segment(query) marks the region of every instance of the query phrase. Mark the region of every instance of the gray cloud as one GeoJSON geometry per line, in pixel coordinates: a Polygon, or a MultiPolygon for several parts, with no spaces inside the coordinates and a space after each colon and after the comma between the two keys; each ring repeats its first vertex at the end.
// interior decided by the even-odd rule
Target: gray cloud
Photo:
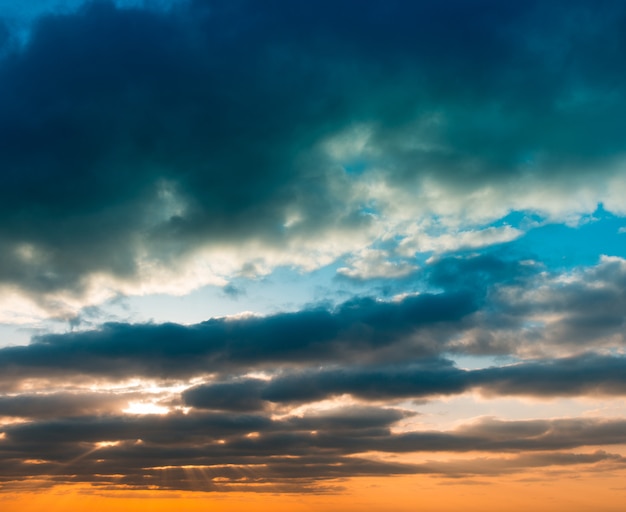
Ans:
{"type": "Polygon", "coordinates": [[[54,377],[58,378],[79,375],[119,378],[140,375],[161,378],[175,377],[188,378],[195,375],[253,366],[260,367],[279,364],[308,364],[312,361],[334,360],[347,357],[365,360],[378,357],[395,358],[400,356],[393,347],[402,344],[415,356],[437,352],[436,337],[442,336],[476,308],[476,299],[468,294],[452,292],[447,294],[411,296],[399,302],[382,302],[367,298],[350,300],[332,311],[322,308],[317,308],[259,318],[215,319],[191,326],[171,324],[106,324],[97,330],[37,337],[29,346],[0,348],[0,365],[5,375],[5,385],[19,385],[19,379],[54,377]],[[415,338],[420,331],[424,338],[415,338]],[[429,336],[429,329],[434,329],[435,333],[429,336]]]}
{"type": "Polygon", "coordinates": [[[139,399],[144,396],[143,393],[135,392],[116,393],[106,392],[91,392],[79,391],[77,392],[59,392],[30,394],[26,393],[10,396],[0,396],[0,417],[12,417],[41,419],[84,415],[109,413],[120,410],[126,406],[129,401],[139,399]]]}
{"type": "Polygon", "coordinates": [[[587,350],[591,347],[618,348],[623,347],[626,321],[626,266],[623,259],[616,258],[603,258],[596,266],[585,268],[576,268],[567,273],[546,273],[528,276],[520,281],[491,289],[491,308],[484,308],[476,322],[483,326],[459,348],[462,352],[473,351],[477,353],[514,352],[526,355],[531,354],[538,356],[559,353],[575,353],[587,350]]]}
{"type": "Polygon", "coordinates": [[[118,416],[71,418],[4,427],[5,436],[0,444],[0,454],[5,462],[0,470],[0,481],[8,488],[23,479],[40,477],[56,483],[79,481],[115,487],[128,485],[139,488],[150,486],[167,489],[233,490],[232,485],[248,486],[259,483],[290,487],[295,491],[314,490],[316,483],[347,476],[426,473],[450,476],[489,475],[523,471],[529,468],[606,463],[623,466],[623,457],[602,452],[587,454],[560,453],[553,450],[622,444],[626,441],[624,420],[596,418],[547,420],[503,421],[489,418],[448,431],[430,431],[391,433],[388,427],[404,415],[401,411],[353,408],[283,420],[274,420],[254,415],[197,414],[131,418],[118,416]],[[487,459],[461,462],[411,464],[370,460],[357,454],[373,450],[388,453],[481,451],[494,453],[509,452],[517,457],[492,462],[487,459]],[[184,468],[199,472],[200,479],[189,478],[184,468]],[[537,454],[522,454],[529,449],[537,454]]]}
{"type": "Polygon", "coordinates": [[[610,471],[620,468],[626,463],[626,459],[620,455],[599,450],[592,453],[574,453],[550,452],[539,454],[527,454],[504,459],[505,458],[486,457],[460,461],[430,462],[419,466],[418,472],[441,474],[449,478],[465,478],[477,476],[493,476],[518,473],[530,469],[546,469],[556,465],[561,471],[570,466],[578,466],[579,471],[592,471],[596,473],[601,470],[610,471]]]}
{"type": "Polygon", "coordinates": [[[619,396],[626,393],[626,358],[602,356],[592,353],[570,358],[531,361],[510,365],[474,370],[462,370],[445,360],[425,360],[418,363],[383,366],[349,366],[286,372],[268,380],[252,379],[204,384],[185,390],[183,400],[187,405],[200,408],[222,410],[261,410],[272,404],[288,404],[312,402],[346,394],[362,400],[375,401],[430,398],[442,395],[458,395],[475,389],[487,396],[528,396],[546,398],[565,396],[619,396]]]}

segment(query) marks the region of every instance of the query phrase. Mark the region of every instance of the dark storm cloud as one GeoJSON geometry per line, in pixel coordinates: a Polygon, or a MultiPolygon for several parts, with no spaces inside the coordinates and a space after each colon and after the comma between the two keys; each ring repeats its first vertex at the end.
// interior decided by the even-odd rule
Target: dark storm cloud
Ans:
{"type": "Polygon", "coordinates": [[[43,17],[37,22],[25,47],[8,52],[0,63],[0,215],[0,281],[19,286],[53,309],[40,295],[63,290],[80,290],[86,276],[100,272],[131,280],[136,275],[140,253],[150,261],[175,263],[181,255],[202,245],[258,240],[276,247],[333,229],[359,229],[370,221],[361,202],[349,203],[350,178],[324,155],[318,144],[330,135],[362,122],[374,126],[366,165],[387,170],[380,175],[391,185],[408,186],[427,176],[449,188],[465,187],[465,191],[522,177],[528,182],[557,179],[564,168],[571,186],[584,185],[586,169],[593,163],[594,177],[621,152],[626,141],[620,126],[626,110],[622,95],[611,93],[623,86],[624,7],[621,3],[555,2],[380,2],[376,1],[264,2],[201,1],[178,5],[167,12],[117,8],[106,2],[91,3],[76,13],[43,17]],[[295,207],[302,220],[290,231],[284,227],[288,212],[295,207]],[[416,122],[424,144],[409,144],[416,122]]]}
{"type": "MultiPolygon", "coordinates": [[[[295,53],[272,56],[274,41],[265,21],[249,23],[230,9],[217,9],[209,16],[201,16],[197,8],[181,8],[168,14],[139,10],[123,10],[101,1],[73,15],[45,17],[38,23],[26,48],[6,58],[0,67],[2,114],[2,225],[3,261],[1,278],[37,292],[76,287],[81,277],[96,270],[128,277],[134,274],[138,244],[149,245],[159,260],[206,241],[255,237],[280,238],[286,204],[292,201],[299,172],[294,162],[294,145],[307,146],[314,134],[307,133],[307,123],[316,131],[330,108],[318,83],[321,72],[298,66],[295,53]],[[181,196],[186,214],[167,213],[167,194],[181,196]],[[36,258],[24,257],[19,249],[21,243],[36,247],[36,258]]],[[[336,212],[327,194],[320,195],[324,208],[315,212],[322,223],[336,212]]],[[[324,187],[323,169],[306,184],[308,188],[324,187]]],[[[333,109],[342,112],[343,87],[333,105],[333,109]]],[[[307,203],[316,210],[314,194],[307,203]]]]}
{"type": "Polygon", "coordinates": [[[139,375],[158,377],[181,377],[253,366],[260,367],[284,363],[307,364],[313,361],[352,359],[366,360],[378,357],[394,358],[406,356],[407,352],[417,356],[437,352],[437,338],[444,338],[458,322],[477,308],[477,299],[466,293],[426,294],[408,297],[399,302],[382,302],[368,298],[354,299],[333,310],[317,308],[259,318],[215,319],[191,326],[171,324],[106,324],[98,330],[41,336],[28,346],[0,348],[0,366],[5,386],[18,383],[19,379],[34,377],[65,377],[76,374],[115,378],[139,375]],[[396,347],[400,344],[406,345],[399,355],[396,347]],[[421,333],[422,337],[412,340],[421,333]]]}

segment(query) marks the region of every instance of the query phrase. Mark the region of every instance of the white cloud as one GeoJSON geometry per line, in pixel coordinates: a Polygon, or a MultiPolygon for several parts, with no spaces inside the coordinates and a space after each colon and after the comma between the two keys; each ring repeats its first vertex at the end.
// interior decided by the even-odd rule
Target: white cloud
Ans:
{"type": "Polygon", "coordinates": [[[357,279],[392,278],[398,278],[406,276],[418,269],[419,267],[406,261],[391,261],[389,251],[370,249],[364,249],[349,259],[349,266],[339,268],[337,272],[341,275],[352,278],[357,279]]]}
{"type": "Polygon", "coordinates": [[[451,232],[446,232],[437,236],[433,236],[423,233],[416,229],[403,240],[400,245],[400,252],[407,256],[421,252],[431,252],[440,253],[464,249],[473,249],[511,241],[519,237],[524,233],[520,230],[507,225],[500,227],[490,227],[486,229],[451,232]]]}

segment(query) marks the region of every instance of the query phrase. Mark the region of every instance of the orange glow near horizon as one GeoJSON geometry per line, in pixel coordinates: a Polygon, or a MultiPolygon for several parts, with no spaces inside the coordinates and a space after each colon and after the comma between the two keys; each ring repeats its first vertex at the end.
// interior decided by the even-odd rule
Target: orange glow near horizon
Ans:
{"type": "Polygon", "coordinates": [[[527,512],[581,512],[585,511],[622,512],[626,503],[625,470],[606,474],[539,474],[526,473],[521,475],[492,478],[448,479],[421,475],[378,478],[356,478],[335,482],[336,488],[321,494],[293,494],[246,492],[229,492],[203,493],[199,492],[98,490],[82,485],[56,487],[45,491],[0,494],[0,509],[4,512],[69,512],[89,510],[90,512],[129,511],[163,512],[173,510],[181,512],[244,512],[252,509],[262,512],[357,512],[370,511],[413,512],[417,509],[439,512],[465,511],[474,512],[527,512]]]}

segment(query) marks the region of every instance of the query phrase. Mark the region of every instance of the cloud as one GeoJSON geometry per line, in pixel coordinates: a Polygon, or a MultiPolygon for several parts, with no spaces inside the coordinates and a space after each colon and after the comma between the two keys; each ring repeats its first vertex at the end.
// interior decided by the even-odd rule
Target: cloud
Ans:
{"type": "Polygon", "coordinates": [[[383,357],[406,357],[406,349],[416,355],[437,351],[435,338],[446,335],[457,323],[477,308],[475,298],[468,294],[452,292],[448,294],[410,296],[399,302],[378,301],[370,298],[354,299],[332,310],[320,307],[262,317],[253,317],[212,319],[192,326],[172,324],[136,324],[109,323],[96,330],[45,335],[34,339],[30,345],[0,349],[0,366],[3,370],[5,386],[19,386],[20,379],[43,378],[65,379],[73,375],[113,379],[143,376],[158,378],[189,378],[206,373],[236,371],[246,367],[275,367],[282,364],[309,364],[313,361],[341,360],[347,357],[362,360],[383,357]],[[423,332],[424,338],[415,338],[417,332],[423,332]],[[401,343],[404,347],[399,355],[397,348],[401,343]]]}
{"type": "Polygon", "coordinates": [[[109,413],[121,410],[131,400],[143,397],[143,393],[133,392],[118,393],[104,392],[57,392],[55,393],[26,393],[10,396],[0,396],[0,418],[4,417],[33,418],[39,420],[43,419],[109,413]]]}
{"type": "Polygon", "coordinates": [[[262,410],[273,404],[294,404],[320,401],[348,394],[359,400],[380,401],[433,398],[440,396],[458,395],[475,390],[488,397],[521,396],[547,398],[566,396],[622,396],[626,390],[626,358],[603,356],[592,353],[570,358],[539,360],[475,370],[458,369],[451,361],[436,359],[406,364],[361,366],[346,364],[329,368],[285,372],[267,380],[252,379],[202,384],[184,391],[182,395],[185,404],[196,408],[222,410],[262,410]]]}
{"type": "Polygon", "coordinates": [[[522,395],[541,397],[610,395],[621,396],[626,390],[626,381],[624,377],[626,368],[626,358],[586,354],[581,356],[570,358],[529,362],[509,366],[497,367],[471,372],[474,376],[472,380],[475,385],[479,386],[482,392],[491,396],[522,395]]]}
{"type": "MultiPolygon", "coordinates": [[[[107,323],[96,329],[35,337],[30,345],[0,348],[0,366],[3,370],[3,386],[18,387],[30,379],[60,379],[70,377],[117,379],[139,376],[161,379],[187,379],[208,374],[234,375],[244,369],[255,371],[305,369],[315,362],[327,365],[329,381],[344,378],[344,365],[382,367],[402,362],[420,369],[420,361],[467,354],[510,355],[543,359],[571,357],[591,351],[623,350],[624,294],[626,287],[626,265],[620,258],[604,258],[597,266],[577,269],[567,274],[548,274],[538,267],[488,255],[442,258],[430,265],[425,276],[429,287],[440,288],[440,293],[409,294],[400,299],[387,301],[364,297],[352,299],[331,309],[323,305],[308,307],[296,312],[232,318],[215,318],[195,325],[107,323]]],[[[581,358],[581,364],[595,364],[592,360],[581,358]]]]}
{"type": "Polygon", "coordinates": [[[315,490],[315,484],[330,480],[350,476],[431,473],[455,477],[461,475],[494,475],[540,467],[609,463],[619,468],[624,462],[621,456],[598,451],[587,454],[562,453],[555,450],[624,443],[624,421],[598,418],[547,420],[503,421],[487,418],[447,431],[428,431],[393,433],[387,427],[404,415],[395,411],[377,411],[351,408],[307,417],[275,420],[252,415],[178,414],[152,418],[131,418],[114,416],[73,418],[5,427],[0,452],[5,462],[0,470],[0,476],[7,488],[25,478],[49,479],[54,484],[78,481],[117,487],[203,490],[257,490],[257,484],[284,486],[294,491],[315,490]],[[518,456],[506,459],[446,462],[410,463],[382,459],[373,461],[360,454],[371,450],[386,453],[481,451],[489,453],[506,451],[518,456]],[[204,476],[199,480],[186,478],[184,469],[193,469],[204,476]],[[519,450],[531,450],[532,454],[519,454],[519,450]]]}
{"type": "Polygon", "coordinates": [[[367,249],[350,258],[349,267],[342,267],[337,270],[338,274],[349,278],[362,280],[382,278],[387,279],[391,279],[405,277],[416,271],[418,267],[405,261],[390,261],[390,255],[388,251],[371,249],[367,249]]]}
{"type": "Polygon", "coordinates": [[[496,227],[490,227],[480,230],[472,230],[453,232],[431,236],[424,233],[420,226],[416,226],[412,229],[412,233],[407,235],[400,244],[400,251],[407,256],[417,253],[425,253],[430,252],[443,253],[461,250],[473,249],[513,241],[524,233],[520,230],[510,226],[496,227]]]}
{"type": "MultiPolygon", "coordinates": [[[[583,2],[503,4],[485,0],[468,5],[451,1],[438,4],[362,2],[356,11],[350,2],[319,2],[296,11],[286,0],[261,8],[253,1],[207,3],[202,0],[160,10],[118,7],[108,2],[91,3],[76,11],[37,19],[26,44],[5,54],[0,63],[0,131],[2,135],[2,216],[0,281],[6,290],[37,303],[37,314],[71,315],[86,302],[99,302],[116,293],[183,292],[206,283],[223,284],[248,269],[263,274],[282,264],[312,269],[359,251],[375,251],[378,239],[406,240],[412,251],[427,245],[447,250],[452,242],[446,232],[465,233],[465,247],[501,242],[518,237],[518,231],[483,227],[513,210],[532,210],[560,220],[592,211],[603,198],[612,209],[610,183],[623,179],[621,122],[626,104],[612,90],[623,78],[618,63],[624,50],[619,28],[625,8],[615,1],[602,10],[583,2]],[[428,223],[437,215],[439,232],[428,223]],[[586,30],[572,30],[584,19],[586,30]]],[[[384,276],[395,270],[392,250],[379,267],[384,276]]],[[[372,276],[372,266],[349,272],[372,276]]]]}
{"type": "MultiPolygon", "coordinates": [[[[271,61],[266,23],[250,27],[229,44],[225,27],[237,19],[237,13],[216,9],[211,17],[199,15],[200,5],[167,12],[117,8],[107,2],[92,4],[74,14],[49,16],[39,21],[27,46],[2,61],[4,114],[0,124],[6,136],[3,166],[11,170],[4,175],[4,204],[2,281],[38,295],[85,290],[96,275],[133,283],[134,278],[149,281],[151,267],[164,268],[209,245],[220,251],[262,242],[271,260],[272,247],[286,246],[284,223],[290,208],[306,209],[306,218],[297,229],[314,235],[318,226],[331,222],[351,229],[367,222],[345,208],[329,189],[331,177],[326,165],[312,171],[296,161],[292,145],[305,144],[312,134],[294,128],[296,119],[309,118],[313,125],[325,109],[314,112],[316,80],[311,80],[307,69],[290,68],[296,54],[287,56],[287,61],[271,61]],[[321,192],[304,198],[299,191],[304,187],[321,192]],[[48,83],[44,91],[36,84],[48,83]]],[[[205,268],[204,282],[220,281],[220,273],[205,268]]],[[[340,176],[331,185],[343,194],[340,176]]],[[[236,264],[226,271],[237,272],[236,264]]]]}
{"type": "Polygon", "coordinates": [[[219,410],[238,411],[251,411],[260,410],[265,407],[265,403],[261,396],[261,391],[264,386],[264,381],[260,379],[247,379],[242,381],[216,383],[212,385],[197,387],[185,391],[184,395],[185,403],[194,407],[219,410]]]}
{"type": "Polygon", "coordinates": [[[439,473],[449,478],[463,478],[483,475],[493,476],[518,473],[525,470],[549,468],[555,465],[561,471],[570,466],[578,466],[579,471],[592,471],[596,473],[601,470],[603,464],[606,471],[610,471],[621,468],[626,461],[621,455],[598,450],[592,453],[573,453],[551,452],[543,454],[529,454],[506,458],[485,457],[459,461],[431,462],[422,464],[419,471],[426,473],[439,473]]]}
{"type": "Polygon", "coordinates": [[[533,221],[575,224],[602,205],[606,213],[624,214],[625,160],[623,72],[625,5],[619,2],[504,2],[492,0],[428,2],[320,0],[315,2],[192,0],[154,9],[105,1],[34,17],[26,33],[7,18],[0,25],[0,323],[52,316],[69,320],[73,331],[35,336],[28,346],[0,347],[0,488],[37,481],[48,486],[82,481],[100,489],[253,490],[271,492],[323,492],[350,476],[420,474],[454,477],[510,474],[543,468],[624,470],[623,456],[598,450],[626,445],[625,420],[592,415],[575,418],[514,420],[482,417],[436,430],[416,416],[420,402],[472,392],[486,400],[496,397],[621,397],[625,391],[626,261],[606,255],[594,266],[555,270],[518,244],[534,222],[509,223],[511,211],[533,221]],[[252,279],[284,266],[305,273],[334,263],[344,290],[369,290],[338,305],[310,304],[291,312],[212,318],[198,324],[95,322],[108,314],[99,304],[113,297],[161,292],[180,295],[211,282],[236,299],[252,279]],[[129,402],[157,405],[171,411],[166,415],[124,413],[129,402]],[[467,356],[487,356],[493,366],[462,370],[456,362],[467,356]]]}
{"type": "Polygon", "coordinates": [[[494,351],[498,346],[505,351],[514,351],[521,355],[550,355],[585,352],[591,346],[608,349],[620,349],[624,344],[624,312],[626,281],[626,264],[623,259],[615,257],[601,257],[597,266],[578,268],[566,273],[539,274],[521,283],[494,289],[493,304],[498,306],[492,311],[484,311],[483,323],[495,325],[490,334],[481,338],[479,331],[476,337],[463,340],[461,350],[494,351]]]}

